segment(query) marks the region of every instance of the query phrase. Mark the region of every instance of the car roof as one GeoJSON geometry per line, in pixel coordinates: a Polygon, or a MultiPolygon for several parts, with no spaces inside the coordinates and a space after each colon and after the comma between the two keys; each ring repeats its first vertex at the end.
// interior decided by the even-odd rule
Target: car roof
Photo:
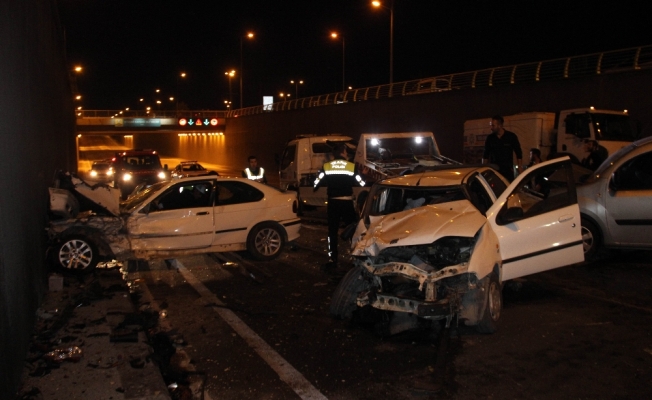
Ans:
{"type": "Polygon", "coordinates": [[[386,179],[380,183],[387,185],[412,186],[430,187],[435,186],[452,186],[462,184],[466,177],[472,172],[490,169],[489,167],[453,165],[447,165],[440,168],[386,179]]]}
{"type": "Polygon", "coordinates": [[[127,150],[125,151],[118,152],[117,151],[116,156],[129,156],[148,155],[157,155],[157,152],[154,150],[127,150]]]}
{"type": "Polygon", "coordinates": [[[617,161],[625,157],[629,154],[634,152],[642,148],[644,149],[652,145],[652,136],[648,136],[640,139],[626,146],[611,154],[598,168],[594,173],[596,175],[601,175],[607,170],[613,166],[617,161]]]}
{"type": "Polygon", "coordinates": [[[181,161],[180,164],[195,164],[199,162],[196,161],[181,161]]]}

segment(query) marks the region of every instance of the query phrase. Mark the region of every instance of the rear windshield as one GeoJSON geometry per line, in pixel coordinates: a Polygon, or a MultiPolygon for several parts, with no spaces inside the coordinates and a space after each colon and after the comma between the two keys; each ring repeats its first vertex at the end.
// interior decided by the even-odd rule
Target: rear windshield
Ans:
{"type": "Polygon", "coordinates": [[[123,166],[127,169],[160,169],[162,168],[159,157],[156,155],[129,155],[127,156],[122,156],[121,158],[123,166]]]}

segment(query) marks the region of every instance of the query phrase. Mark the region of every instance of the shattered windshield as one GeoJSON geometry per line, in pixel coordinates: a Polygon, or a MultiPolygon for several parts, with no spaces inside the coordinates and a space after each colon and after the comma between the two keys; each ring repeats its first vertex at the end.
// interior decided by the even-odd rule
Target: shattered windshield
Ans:
{"type": "Polygon", "coordinates": [[[465,192],[461,186],[433,187],[399,187],[379,186],[372,192],[372,203],[369,211],[369,215],[376,216],[386,215],[418,207],[467,199],[465,192]]]}
{"type": "Polygon", "coordinates": [[[120,207],[122,213],[131,213],[137,208],[144,202],[149,199],[150,195],[165,186],[169,182],[158,182],[137,192],[130,196],[123,202],[121,202],[120,207]]]}
{"type": "Polygon", "coordinates": [[[436,156],[434,144],[431,137],[405,137],[403,138],[376,138],[366,139],[366,147],[367,159],[372,160],[390,160],[396,158],[408,158],[430,156],[436,156]]]}

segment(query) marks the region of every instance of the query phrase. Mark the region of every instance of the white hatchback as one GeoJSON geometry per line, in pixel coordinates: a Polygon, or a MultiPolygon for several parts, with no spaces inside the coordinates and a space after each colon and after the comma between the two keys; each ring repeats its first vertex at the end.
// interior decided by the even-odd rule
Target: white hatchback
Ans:
{"type": "Polygon", "coordinates": [[[278,256],[286,242],[299,238],[300,220],[296,214],[298,205],[295,192],[283,192],[272,187],[241,178],[225,178],[213,176],[203,176],[156,183],[118,204],[119,192],[107,185],[90,186],[76,177],[60,180],[62,187],[50,190],[52,218],[48,228],[51,244],[49,252],[56,265],[64,269],[90,271],[102,259],[128,260],[133,259],[173,258],[192,254],[246,250],[257,260],[271,260],[278,256]]]}
{"type": "Polygon", "coordinates": [[[495,332],[502,308],[502,284],[511,279],[583,261],[580,216],[570,159],[566,157],[541,163],[525,171],[510,184],[497,172],[487,166],[456,165],[436,167],[432,170],[383,180],[372,187],[353,239],[352,253],[355,265],[341,281],[332,298],[330,313],[341,318],[370,314],[363,310],[376,309],[385,314],[382,319],[391,333],[444,319],[448,325],[455,319],[484,332],[495,332]]]}

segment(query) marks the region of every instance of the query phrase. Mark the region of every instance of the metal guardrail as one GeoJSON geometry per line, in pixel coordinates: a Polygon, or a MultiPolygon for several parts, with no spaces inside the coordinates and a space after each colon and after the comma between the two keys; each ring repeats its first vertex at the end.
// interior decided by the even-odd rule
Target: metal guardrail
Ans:
{"type": "Polygon", "coordinates": [[[197,116],[222,118],[252,115],[276,111],[285,111],[360,101],[375,100],[394,97],[432,93],[463,89],[469,89],[566,79],[612,73],[628,72],[652,67],[652,45],[564,58],[451,74],[351,90],[283,101],[265,105],[222,111],[199,110],[195,111],[180,110],[176,111],[153,110],[148,113],[144,111],[128,111],[94,110],[78,111],[78,115],[84,117],[121,117],[172,118],[197,116]]]}
{"type": "Polygon", "coordinates": [[[245,116],[275,111],[284,111],[359,101],[375,100],[399,96],[414,95],[462,89],[468,89],[557,80],[612,73],[633,71],[652,67],[652,45],[606,52],[514,65],[419,79],[322,95],[288,100],[271,104],[227,111],[227,117],[245,116]]]}

